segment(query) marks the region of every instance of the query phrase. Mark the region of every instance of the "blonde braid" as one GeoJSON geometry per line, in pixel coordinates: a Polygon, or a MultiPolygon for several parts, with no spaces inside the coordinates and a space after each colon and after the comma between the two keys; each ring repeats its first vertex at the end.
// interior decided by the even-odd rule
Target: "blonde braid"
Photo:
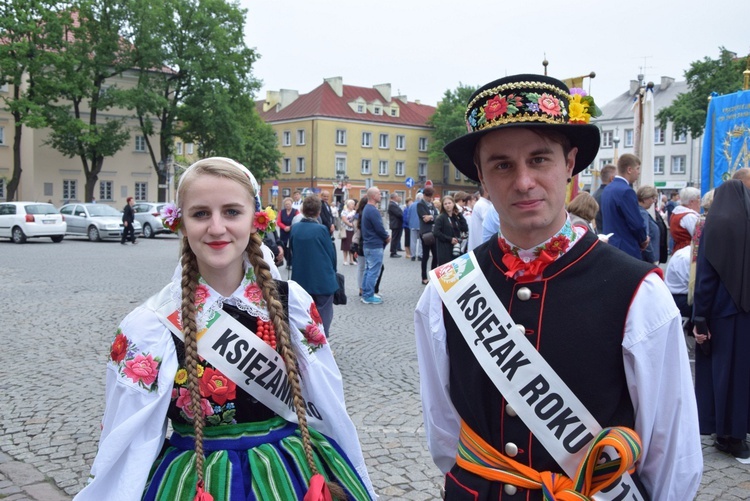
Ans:
{"type": "Polygon", "coordinates": [[[201,404],[201,398],[199,386],[198,369],[197,328],[195,320],[195,291],[197,287],[198,268],[195,255],[190,248],[187,237],[183,237],[182,250],[182,332],[184,337],[185,353],[185,360],[188,376],[188,388],[191,399],[191,407],[193,414],[193,425],[195,437],[195,461],[198,483],[202,484],[204,475],[203,468],[204,459],[203,440],[203,430],[205,422],[201,404]]]}
{"type": "MultiPolygon", "coordinates": [[[[277,339],[287,370],[305,455],[309,467],[313,475],[319,473],[314,461],[310,435],[306,415],[306,408],[301,388],[296,356],[292,347],[288,322],[286,320],[283,306],[280,302],[276,285],[271,276],[270,268],[264,259],[261,247],[261,236],[257,233],[253,233],[247,247],[248,258],[254,269],[258,285],[261,289],[268,308],[269,316],[273,323],[277,339]]],[[[326,482],[332,496],[337,499],[347,500],[346,494],[341,486],[332,482],[326,482]]]]}

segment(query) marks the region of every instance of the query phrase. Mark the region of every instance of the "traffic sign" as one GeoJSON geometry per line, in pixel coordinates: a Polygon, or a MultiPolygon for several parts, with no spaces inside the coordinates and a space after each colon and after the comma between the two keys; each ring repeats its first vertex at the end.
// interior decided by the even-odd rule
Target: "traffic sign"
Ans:
{"type": "Polygon", "coordinates": [[[278,191],[279,189],[277,185],[273,185],[271,188],[271,192],[274,196],[277,195],[278,195],[278,191]]]}
{"type": "Polygon", "coordinates": [[[405,181],[405,183],[406,187],[411,188],[414,186],[415,182],[413,178],[412,177],[408,177],[405,181]]]}
{"type": "Polygon", "coordinates": [[[433,186],[433,182],[429,179],[425,181],[425,187],[431,187],[433,186]]]}

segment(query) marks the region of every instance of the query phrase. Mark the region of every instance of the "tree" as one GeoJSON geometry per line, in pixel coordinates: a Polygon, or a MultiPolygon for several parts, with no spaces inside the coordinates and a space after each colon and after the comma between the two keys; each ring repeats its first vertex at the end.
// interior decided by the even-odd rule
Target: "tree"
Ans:
{"type": "Polygon", "coordinates": [[[45,112],[45,103],[39,99],[39,91],[46,83],[48,70],[53,67],[60,54],[58,48],[63,37],[57,0],[7,0],[0,5],[0,84],[12,85],[12,94],[0,96],[4,109],[10,112],[14,119],[13,172],[7,187],[7,200],[15,200],[22,173],[21,142],[24,127],[40,128],[46,125],[45,112]]]}
{"type": "Polygon", "coordinates": [[[447,158],[443,151],[443,147],[450,142],[466,133],[466,123],[465,114],[468,101],[476,88],[460,84],[455,90],[447,90],[444,95],[443,100],[439,103],[435,112],[428,120],[427,124],[434,128],[433,139],[430,144],[428,157],[431,162],[443,161],[447,158]]]}
{"type": "Polygon", "coordinates": [[[742,73],[744,69],[744,60],[738,58],[733,53],[720,46],[720,57],[715,60],[706,57],[702,60],[691,63],[690,69],[685,72],[686,81],[690,90],[686,93],[679,93],[671,105],[659,111],[657,115],[661,127],[665,128],[668,121],[672,121],[674,130],[678,134],[688,132],[694,137],[699,137],[703,132],[707,115],[708,99],[712,92],[720,94],[734,93],[742,88],[742,73]]]}
{"type": "MultiPolygon", "coordinates": [[[[235,138],[234,145],[240,144],[239,129],[230,129],[226,126],[236,123],[237,101],[259,89],[259,82],[252,77],[251,69],[258,55],[244,44],[245,10],[226,0],[135,0],[132,25],[136,27],[133,42],[138,54],[139,74],[139,87],[129,94],[161,185],[165,184],[167,172],[160,168],[173,151],[175,137],[229,143],[230,138],[235,138]],[[188,122],[199,128],[191,131],[178,124],[188,122]],[[157,135],[156,144],[150,139],[157,135]]],[[[228,151],[212,144],[198,145],[199,152],[228,151]]],[[[165,200],[166,193],[160,188],[158,200],[165,200]]],[[[238,154],[232,157],[240,160],[238,154]]]]}
{"type": "Polygon", "coordinates": [[[112,156],[125,146],[131,137],[124,117],[100,116],[108,111],[123,107],[126,103],[124,90],[106,83],[111,78],[120,75],[133,66],[133,48],[122,35],[128,17],[129,1],[113,0],[80,0],[75,6],[64,34],[63,55],[51,76],[50,92],[47,96],[51,103],[62,97],[66,102],[54,106],[48,117],[52,131],[48,143],[68,158],[79,157],[85,174],[85,201],[92,201],[94,188],[106,157],[112,156]]]}

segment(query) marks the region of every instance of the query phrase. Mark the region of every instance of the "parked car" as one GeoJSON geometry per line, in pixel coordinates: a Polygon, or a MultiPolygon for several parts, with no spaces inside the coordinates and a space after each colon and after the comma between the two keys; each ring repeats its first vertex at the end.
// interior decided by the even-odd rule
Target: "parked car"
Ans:
{"type": "Polygon", "coordinates": [[[6,202],[0,204],[0,237],[6,237],[17,243],[24,243],[27,238],[50,237],[53,242],[57,243],[62,241],[66,232],[67,225],[64,218],[52,204],[35,202],[6,202]]]}
{"type": "Polygon", "coordinates": [[[142,227],[143,236],[149,238],[154,238],[157,234],[164,233],[173,233],[169,229],[164,227],[162,223],[161,210],[166,203],[138,202],[133,206],[135,214],[135,219],[141,223],[142,227]]]}
{"type": "MultiPolygon", "coordinates": [[[[60,212],[65,218],[67,225],[67,235],[80,236],[86,236],[92,241],[100,241],[104,239],[120,239],[122,230],[124,226],[122,222],[122,212],[105,204],[93,203],[71,203],[61,207],[60,212]]],[[[140,222],[135,221],[133,226],[136,237],[141,234],[142,228],[140,222]]]]}

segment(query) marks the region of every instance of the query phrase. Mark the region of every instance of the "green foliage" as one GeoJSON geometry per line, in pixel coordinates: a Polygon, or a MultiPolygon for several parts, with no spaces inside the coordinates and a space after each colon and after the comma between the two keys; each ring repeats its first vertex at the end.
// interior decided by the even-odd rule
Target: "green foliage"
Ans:
{"type": "Polygon", "coordinates": [[[660,126],[665,128],[668,121],[672,121],[674,130],[677,134],[688,132],[694,137],[700,136],[703,132],[707,115],[708,99],[711,93],[726,94],[736,92],[742,88],[742,73],[745,68],[745,59],[735,59],[734,54],[721,46],[719,59],[711,59],[707,56],[701,61],[695,61],[685,73],[686,80],[689,88],[689,92],[679,94],[671,105],[659,111],[656,118],[660,121],[660,126]]]}
{"type": "Polygon", "coordinates": [[[429,119],[427,124],[434,128],[432,141],[429,147],[429,160],[433,162],[442,161],[446,159],[443,148],[446,144],[466,133],[466,121],[465,117],[466,107],[470,97],[477,88],[460,84],[455,90],[447,90],[444,95],[443,100],[439,103],[435,112],[429,119]]]}

